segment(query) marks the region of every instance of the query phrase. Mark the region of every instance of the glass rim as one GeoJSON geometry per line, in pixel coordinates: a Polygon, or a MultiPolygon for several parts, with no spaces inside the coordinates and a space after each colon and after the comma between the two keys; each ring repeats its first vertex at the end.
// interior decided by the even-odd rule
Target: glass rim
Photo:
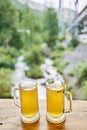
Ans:
{"type": "Polygon", "coordinates": [[[62,86],[62,85],[66,85],[65,84],[64,80],[60,80],[58,79],[56,80],[52,79],[48,79],[46,83],[46,85],[50,85],[55,84],[57,85],[58,84],[62,86]]]}
{"type": "Polygon", "coordinates": [[[19,88],[24,89],[29,88],[27,89],[31,88],[30,89],[32,88],[33,89],[37,87],[37,82],[36,81],[32,81],[26,80],[28,81],[24,81],[20,83],[19,84],[19,88]]]}
{"type": "Polygon", "coordinates": [[[60,80],[56,80],[55,82],[52,78],[52,80],[48,80],[46,84],[46,88],[53,90],[59,90],[65,88],[66,88],[65,82],[60,80]]]}

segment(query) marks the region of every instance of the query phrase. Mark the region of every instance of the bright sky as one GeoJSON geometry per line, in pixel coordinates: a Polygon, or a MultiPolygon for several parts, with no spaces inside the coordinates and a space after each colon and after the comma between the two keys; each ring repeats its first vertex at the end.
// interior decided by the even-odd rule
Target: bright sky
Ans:
{"type": "MultiPolygon", "coordinates": [[[[67,8],[75,9],[75,5],[74,4],[75,0],[61,0],[62,2],[62,7],[67,8]]],[[[58,7],[59,5],[59,0],[34,0],[32,1],[38,2],[43,4],[46,3],[47,5],[51,3],[51,5],[55,5],[53,6],[58,7]]],[[[79,12],[83,9],[86,4],[87,6],[87,0],[78,0],[78,10],[79,12]]]]}

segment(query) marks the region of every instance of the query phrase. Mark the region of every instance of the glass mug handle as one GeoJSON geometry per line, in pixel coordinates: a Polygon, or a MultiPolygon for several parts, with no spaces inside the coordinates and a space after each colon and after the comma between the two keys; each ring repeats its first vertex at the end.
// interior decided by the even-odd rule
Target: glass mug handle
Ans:
{"type": "Polygon", "coordinates": [[[64,113],[68,113],[72,111],[72,96],[70,92],[69,91],[65,91],[65,95],[68,96],[69,96],[69,103],[70,101],[69,109],[65,110],[64,109],[64,113]]]}
{"type": "Polygon", "coordinates": [[[13,94],[14,96],[14,104],[18,107],[20,107],[20,104],[17,102],[16,91],[20,89],[18,88],[14,88],[13,94]]]}

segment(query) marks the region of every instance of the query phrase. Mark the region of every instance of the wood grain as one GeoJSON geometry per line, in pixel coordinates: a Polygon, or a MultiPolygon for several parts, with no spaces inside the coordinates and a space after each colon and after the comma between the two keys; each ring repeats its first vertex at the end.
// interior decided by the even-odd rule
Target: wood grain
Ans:
{"type": "Polygon", "coordinates": [[[46,117],[46,105],[45,100],[41,100],[39,105],[40,111],[40,116],[41,114],[40,120],[35,123],[31,124],[25,124],[21,122],[20,117],[20,109],[15,106],[12,99],[0,99],[0,130],[87,130],[87,101],[73,101],[73,111],[70,113],[66,114],[66,121],[60,124],[53,124],[48,122],[45,117],[46,117]]]}

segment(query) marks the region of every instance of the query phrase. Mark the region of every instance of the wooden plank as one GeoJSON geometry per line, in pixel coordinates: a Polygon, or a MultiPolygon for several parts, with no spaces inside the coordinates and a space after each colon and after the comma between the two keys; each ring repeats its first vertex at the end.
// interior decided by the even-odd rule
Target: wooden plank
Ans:
{"type": "Polygon", "coordinates": [[[87,130],[87,101],[73,101],[73,111],[70,113],[66,114],[66,121],[64,123],[58,124],[53,124],[48,122],[45,117],[46,117],[46,105],[45,100],[41,100],[39,103],[40,109],[40,113],[41,115],[40,120],[35,123],[31,124],[25,124],[21,122],[20,117],[20,108],[17,108],[14,104],[12,99],[0,99],[0,130],[87,130]]]}

